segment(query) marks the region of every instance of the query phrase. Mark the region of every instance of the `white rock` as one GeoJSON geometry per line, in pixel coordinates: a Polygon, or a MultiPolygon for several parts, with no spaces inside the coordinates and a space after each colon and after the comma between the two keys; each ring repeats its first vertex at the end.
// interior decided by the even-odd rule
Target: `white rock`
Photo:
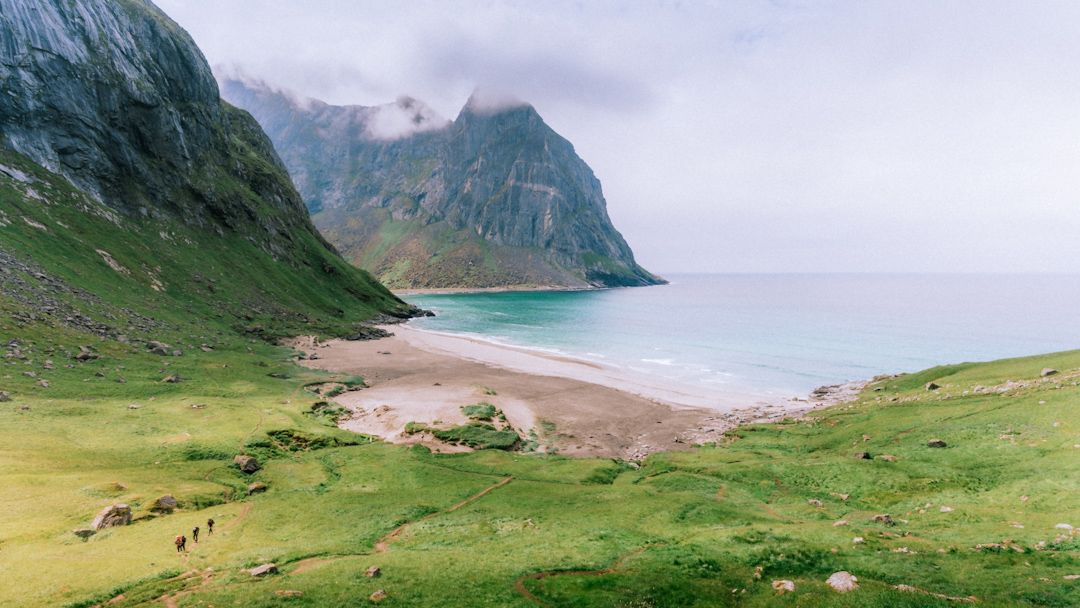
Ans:
{"type": "Polygon", "coordinates": [[[1055,526],[1056,529],[1063,529],[1070,530],[1075,529],[1071,525],[1063,523],[1060,523],[1055,526]]]}
{"type": "Polygon", "coordinates": [[[834,527],[837,526],[844,526],[849,525],[847,521],[845,520],[840,520],[833,523],[834,527]]]}
{"type": "Polygon", "coordinates": [[[844,593],[860,588],[857,584],[857,578],[853,575],[845,571],[840,571],[832,575],[826,580],[826,584],[839,593],[844,593]]]}
{"type": "Polygon", "coordinates": [[[951,507],[943,506],[940,508],[940,512],[951,512],[953,509],[951,507]]]}
{"type": "Polygon", "coordinates": [[[780,580],[772,582],[772,588],[780,592],[795,591],[795,582],[788,580],[780,580]]]}
{"type": "Polygon", "coordinates": [[[863,537],[854,537],[853,542],[854,544],[864,543],[865,541],[863,537]]]}

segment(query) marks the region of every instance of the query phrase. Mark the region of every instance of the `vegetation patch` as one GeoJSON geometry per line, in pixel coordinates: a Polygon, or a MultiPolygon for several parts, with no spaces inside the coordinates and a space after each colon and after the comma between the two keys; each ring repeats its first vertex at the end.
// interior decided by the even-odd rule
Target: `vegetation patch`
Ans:
{"type": "Polygon", "coordinates": [[[481,402],[474,405],[461,406],[462,413],[471,419],[476,420],[489,420],[496,415],[497,409],[492,405],[486,402],[481,402]]]}
{"type": "Polygon", "coordinates": [[[455,444],[463,444],[475,449],[495,449],[508,450],[513,448],[518,442],[520,438],[514,430],[498,430],[492,425],[480,422],[473,422],[462,426],[455,426],[445,430],[432,429],[434,436],[443,441],[455,444]]]}

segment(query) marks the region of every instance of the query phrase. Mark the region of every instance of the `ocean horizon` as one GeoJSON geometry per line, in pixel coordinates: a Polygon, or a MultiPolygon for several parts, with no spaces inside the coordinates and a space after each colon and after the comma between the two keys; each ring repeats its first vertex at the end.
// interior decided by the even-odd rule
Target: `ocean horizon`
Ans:
{"type": "Polygon", "coordinates": [[[1080,299],[1080,276],[1039,274],[706,274],[671,273],[668,285],[587,291],[526,291],[412,294],[403,296],[408,302],[435,312],[436,316],[410,321],[418,329],[448,333],[600,363],[635,373],[715,391],[748,393],[770,398],[802,398],[817,387],[871,378],[880,374],[910,373],[938,365],[1028,356],[1080,348],[1080,325],[1075,308],[1080,299]]]}

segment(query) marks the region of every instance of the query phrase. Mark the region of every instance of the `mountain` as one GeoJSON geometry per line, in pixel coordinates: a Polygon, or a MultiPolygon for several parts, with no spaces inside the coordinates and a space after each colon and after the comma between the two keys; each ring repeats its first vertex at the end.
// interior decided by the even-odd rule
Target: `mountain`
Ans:
{"type": "MultiPolygon", "coordinates": [[[[257,325],[256,317],[274,326],[311,319],[341,325],[387,313],[406,317],[411,310],[366,273],[349,266],[315,228],[270,140],[249,114],[222,101],[216,81],[201,52],[185,31],[147,0],[0,0],[0,233],[0,253],[25,274],[27,289],[8,288],[0,293],[25,309],[41,305],[32,288],[39,273],[55,284],[85,291],[119,306],[135,305],[257,325]]],[[[111,327],[122,325],[99,318],[95,323],[111,327]]]]}
{"type": "Polygon", "coordinates": [[[320,230],[353,264],[370,271],[392,288],[523,287],[582,288],[649,285],[665,282],[638,265],[628,244],[610,222],[599,181],[567,140],[548,127],[533,107],[522,102],[492,106],[473,96],[454,121],[447,121],[421,102],[407,97],[383,106],[333,106],[317,100],[301,99],[268,86],[231,79],[222,84],[222,96],[253,114],[273,141],[320,230]]]}

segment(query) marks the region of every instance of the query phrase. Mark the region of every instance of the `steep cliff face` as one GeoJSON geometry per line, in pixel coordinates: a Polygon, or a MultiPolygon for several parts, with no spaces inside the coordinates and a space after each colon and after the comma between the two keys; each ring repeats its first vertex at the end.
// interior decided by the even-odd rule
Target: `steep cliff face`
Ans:
{"type": "MultiPolygon", "coordinates": [[[[258,300],[266,310],[315,312],[328,310],[339,316],[369,317],[385,310],[404,310],[405,306],[363,272],[351,271],[314,227],[269,138],[249,114],[224,102],[204,57],[187,34],[148,0],[0,0],[0,147],[7,164],[20,165],[42,183],[56,183],[52,176],[61,176],[82,193],[58,200],[32,196],[41,193],[17,183],[4,203],[27,219],[56,213],[59,205],[72,205],[100,215],[100,206],[116,220],[81,238],[111,243],[114,249],[144,247],[151,253],[136,268],[153,261],[184,266],[196,253],[216,258],[219,278],[236,288],[234,307],[258,300]],[[324,297],[298,299],[266,285],[287,275],[288,281],[311,280],[311,288],[328,290],[324,297]],[[240,266],[259,266],[255,273],[240,266]]],[[[25,254],[50,255],[42,237],[66,238],[54,222],[33,244],[29,240],[18,247],[25,254]]],[[[0,231],[0,243],[19,244],[19,234],[0,231]]],[[[179,292],[196,288],[179,278],[170,285],[179,292]]],[[[205,272],[202,285],[215,273],[205,272]]]]}
{"type": "Polygon", "coordinates": [[[663,281],[638,266],[628,245],[611,224],[599,182],[569,142],[550,129],[531,105],[523,104],[489,110],[472,98],[453,123],[443,120],[421,103],[409,98],[381,107],[335,107],[316,101],[300,101],[266,87],[229,80],[223,86],[223,96],[253,113],[274,141],[323,234],[352,261],[394,287],[600,287],[646,285],[663,281]],[[395,130],[379,126],[380,122],[399,125],[395,130]]]}

